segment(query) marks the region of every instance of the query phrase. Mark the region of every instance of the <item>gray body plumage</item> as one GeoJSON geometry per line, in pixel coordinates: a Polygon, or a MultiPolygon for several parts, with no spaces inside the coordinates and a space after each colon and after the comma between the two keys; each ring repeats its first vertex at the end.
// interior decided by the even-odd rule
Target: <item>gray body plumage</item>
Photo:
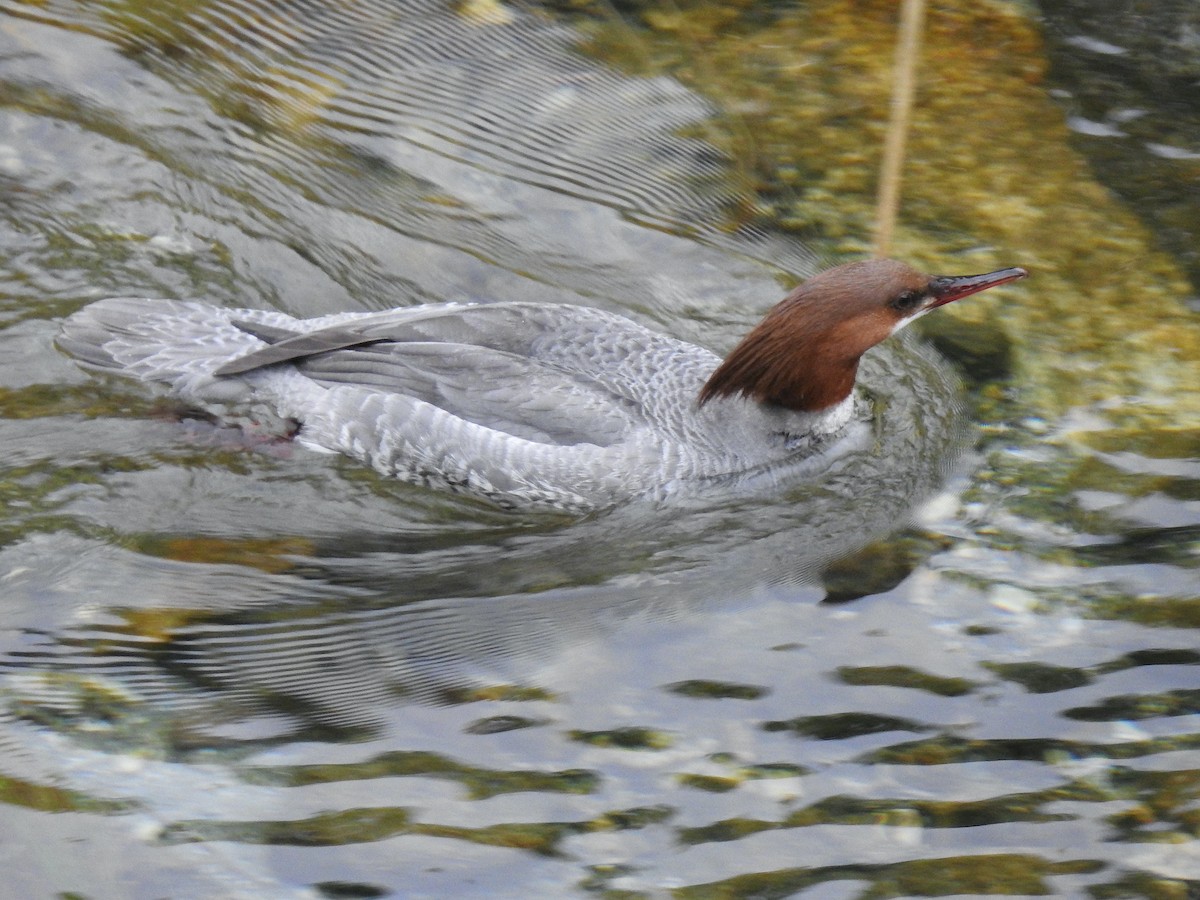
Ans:
{"type": "Polygon", "coordinates": [[[852,400],[819,414],[796,413],[738,398],[720,398],[699,407],[696,396],[720,359],[706,349],[652,331],[622,316],[592,308],[519,303],[429,305],[372,313],[344,313],[305,321],[275,312],[223,309],[192,302],[113,298],[90,305],[67,319],[58,343],[86,365],[165,385],[181,399],[230,420],[274,418],[299,422],[298,439],[307,446],[357,457],[383,473],[414,482],[443,485],[515,507],[545,506],[576,512],[607,506],[639,495],[660,498],[710,480],[733,481],[775,475],[829,449],[828,436],[845,430],[852,417],[852,400]]]}

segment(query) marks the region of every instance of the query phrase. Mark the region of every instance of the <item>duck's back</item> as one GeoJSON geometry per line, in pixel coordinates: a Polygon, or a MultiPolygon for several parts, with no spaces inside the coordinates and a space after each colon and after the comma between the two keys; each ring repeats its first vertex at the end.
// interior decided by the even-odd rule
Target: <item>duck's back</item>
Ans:
{"type": "Polygon", "coordinates": [[[306,444],[363,458],[382,472],[414,481],[440,482],[512,505],[546,504],[567,509],[592,508],[694,473],[698,461],[680,453],[699,386],[719,360],[710,352],[652,331],[618,315],[590,308],[516,303],[441,305],[301,320],[279,314],[167,301],[107,300],[85,308],[65,322],[60,345],[90,365],[166,384],[186,400],[206,407],[263,404],[300,423],[299,436],[306,444]]]}

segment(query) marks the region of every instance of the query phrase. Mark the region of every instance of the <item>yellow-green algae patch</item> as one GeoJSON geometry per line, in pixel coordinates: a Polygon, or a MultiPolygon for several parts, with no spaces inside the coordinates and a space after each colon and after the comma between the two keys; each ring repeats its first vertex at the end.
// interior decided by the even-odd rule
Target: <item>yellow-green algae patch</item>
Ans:
{"type": "Polygon", "coordinates": [[[135,805],[129,802],[99,799],[79,792],[51,785],[42,784],[0,775],[0,801],[6,805],[47,812],[85,812],[107,814],[117,814],[132,810],[135,805]]]}
{"type": "Polygon", "coordinates": [[[751,700],[758,699],[769,693],[769,689],[761,686],[699,679],[693,679],[665,685],[665,690],[687,697],[699,699],[734,699],[751,700]]]}
{"type": "Polygon", "coordinates": [[[255,568],[270,573],[287,572],[295,567],[294,557],[310,555],[314,552],[313,543],[306,539],[292,536],[231,540],[212,536],[192,535],[162,535],[150,533],[135,535],[129,539],[139,552],[152,556],[192,563],[237,565],[255,568]]]}
{"type": "Polygon", "coordinates": [[[1008,760],[1046,763],[1061,760],[1092,758],[1115,760],[1133,759],[1171,752],[1200,749],[1200,734],[1183,734],[1142,740],[1105,743],[1046,738],[1019,738],[971,739],[950,735],[941,735],[927,739],[888,746],[863,755],[857,761],[864,764],[926,765],[943,765],[1008,760]]]}
{"type": "Polygon", "coordinates": [[[148,702],[119,680],[103,676],[48,669],[23,673],[4,689],[6,709],[17,719],[65,736],[83,746],[117,754],[128,760],[153,759],[178,759],[189,753],[187,724],[183,719],[148,702]]]}
{"type": "Polygon", "coordinates": [[[577,769],[548,772],[529,770],[495,770],[465,764],[439,754],[425,751],[395,751],[378,755],[362,762],[338,764],[258,767],[248,767],[241,770],[241,776],[252,783],[277,784],[293,787],[355,780],[419,776],[441,778],[459,782],[466,787],[471,799],[484,799],[506,793],[535,791],[586,794],[594,792],[599,783],[599,777],[593,772],[577,769]]]}
{"type": "MultiPolygon", "coordinates": [[[[952,306],[944,315],[1003,329],[1014,345],[1015,374],[1026,408],[1052,415],[1078,405],[1105,404],[1132,423],[1171,422],[1200,413],[1200,324],[1184,305],[1190,289],[1175,261],[1157,250],[1146,227],[1094,179],[1085,161],[1071,148],[1063,112],[1048,96],[1043,38],[1028,6],[996,0],[982,3],[934,2],[927,11],[918,93],[904,172],[903,205],[894,254],[926,269],[949,274],[1012,265],[1027,266],[1033,277],[1019,286],[952,306]]],[[[888,114],[898,10],[895,0],[809,0],[763,13],[757,7],[723,3],[651,3],[639,14],[652,33],[635,41],[628,25],[594,24],[590,50],[607,61],[640,73],[666,70],[730,111],[723,136],[706,134],[729,150],[759,201],[754,215],[767,225],[789,229],[838,253],[868,253],[878,168],[888,114]]]]}
{"type": "Polygon", "coordinates": [[[818,740],[843,740],[867,735],[898,731],[922,732],[930,730],[931,726],[906,718],[870,713],[849,712],[822,715],[800,716],[786,720],[765,721],[761,726],[764,731],[771,732],[789,731],[800,737],[818,740]]]}
{"type": "Polygon", "coordinates": [[[594,731],[572,730],[567,733],[571,740],[597,747],[627,750],[665,750],[674,744],[671,736],[663,732],[648,728],[636,726],[624,726],[612,729],[594,731]]]}
{"type": "Polygon", "coordinates": [[[1132,622],[1153,627],[1186,628],[1200,628],[1200,598],[1180,598],[1154,595],[1138,596],[1117,595],[1102,598],[1091,604],[1090,614],[1097,618],[1132,622]]]}
{"type": "Polygon", "coordinates": [[[522,850],[544,856],[560,856],[560,841],[573,835],[625,830],[637,830],[663,822],[675,813],[670,807],[654,806],[611,811],[590,820],[540,823],[502,823],[475,828],[414,821],[411,811],[401,807],[353,809],[320,814],[300,820],[228,821],[191,820],[173,823],[164,830],[160,839],[169,844],[209,841],[236,841],[249,844],[308,846],[339,846],[384,840],[406,834],[455,839],[488,846],[522,850]]]}
{"type": "MultiPolygon", "coordinates": [[[[1028,693],[1052,693],[1076,688],[1093,683],[1096,675],[1110,674],[1133,668],[1163,665],[1176,666],[1200,664],[1200,653],[1186,648],[1148,648],[1127,653],[1100,664],[1086,668],[1066,667],[1035,661],[1011,662],[982,661],[981,666],[1003,679],[1021,685],[1028,693]]],[[[1145,718],[1147,715],[1136,715],[1136,711],[1159,710],[1151,715],[1185,715],[1189,702],[1194,704],[1196,692],[1180,691],[1162,695],[1140,695],[1136,697],[1107,697],[1100,706],[1092,708],[1100,721],[1122,718],[1145,718]],[[1116,713],[1110,716],[1102,714],[1101,709],[1116,713]]],[[[1085,714],[1075,715],[1069,710],[1061,714],[1071,718],[1085,718],[1085,714]]]]}
{"type": "Polygon", "coordinates": [[[477,702],[498,702],[502,701],[515,702],[553,701],[557,699],[555,693],[539,687],[514,684],[493,684],[449,689],[444,692],[443,699],[448,703],[461,704],[477,702]]]}
{"type": "Polygon", "coordinates": [[[890,686],[916,689],[947,697],[961,696],[971,692],[976,687],[975,683],[965,678],[934,675],[909,666],[896,665],[892,666],[861,666],[857,667],[843,666],[837,669],[837,678],[845,684],[865,686],[890,686]]]}
{"type": "Polygon", "coordinates": [[[712,793],[725,793],[736,789],[741,783],[739,779],[728,776],[719,776],[691,773],[681,773],[675,777],[681,786],[712,793]]]}
{"type": "Polygon", "coordinates": [[[716,775],[692,773],[681,773],[675,778],[681,786],[713,793],[724,793],[735,789],[748,781],[768,779],[797,778],[810,774],[810,770],[805,767],[790,763],[769,763],[741,764],[734,753],[720,752],[708,756],[710,762],[728,769],[728,774],[716,775]]]}
{"type": "Polygon", "coordinates": [[[832,881],[850,880],[867,882],[868,887],[857,896],[866,900],[905,896],[929,897],[962,894],[991,895],[1047,895],[1053,891],[1045,879],[1050,876],[1091,873],[1103,869],[1106,864],[1098,860],[1069,860],[1054,862],[1029,854],[981,854],[931,859],[920,859],[888,864],[866,864],[795,868],[739,875],[722,881],[676,888],[671,895],[679,900],[733,900],[737,898],[782,898],[792,896],[810,886],[832,881]]]}
{"type": "Polygon", "coordinates": [[[1029,693],[1050,693],[1072,689],[1089,684],[1093,681],[1093,677],[1087,669],[1059,666],[1033,661],[1011,663],[983,662],[981,666],[993,672],[1002,679],[1019,684],[1029,693]]]}
{"type": "MultiPolygon", "coordinates": [[[[82,385],[59,385],[39,384],[24,386],[20,388],[0,388],[0,415],[5,419],[30,419],[54,416],[79,415],[91,418],[116,414],[129,414],[129,407],[120,405],[129,398],[118,398],[98,393],[93,383],[82,385]]],[[[145,414],[150,410],[147,404],[141,404],[136,411],[145,414]]]]}
{"type": "Polygon", "coordinates": [[[872,799],[843,795],[828,797],[808,806],[795,810],[778,821],[737,818],[719,821],[702,826],[679,828],[679,842],[689,846],[705,843],[737,840],[761,831],[831,825],[855,826],[916,827],[936,829],[961,828],[1016,822],[1042,823],[1077,819],[1075,814],[1047,810],[1049,806],[1067,801],[1084,802],[1107,802],[1119,797],[1121,793],[1084,781],[1076,781],[1039,791],[1018,793],[971,801],[942,801],[907,799],[872,799]]]}
{"type": "Polygon", "coordinates": [[[1079,721],[1102,722],[1119,721],[1191,715],[1200,713],[1200,690],[1190,689],[1180,689],[1156,693],[1107,697],[1091,706],[1073,707],[1059,713],[1066,718],[1079,721]]]}
{"type": "Polygon", "coordinates": [[[1193,894],[1194,881],[1159,876],[1143,872],[1128,872],[1110,883],[1088,887],[1088,892],[1096,900],[1125,900],[1125,898],[1145,898],[1145,900],[1188,900],[1193,894]]]}

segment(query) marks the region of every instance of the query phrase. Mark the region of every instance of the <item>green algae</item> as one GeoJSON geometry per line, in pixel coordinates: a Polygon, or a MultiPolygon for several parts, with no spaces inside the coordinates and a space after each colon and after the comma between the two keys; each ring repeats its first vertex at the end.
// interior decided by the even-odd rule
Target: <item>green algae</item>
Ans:
{"type": "Polygon", "coordinates": [[[1108,816],[1106,820],[1115,832],[1113,839],[1130,842],[1190,843],[1200,834],[1200,812],[1195,805],[1200,798],[1200,769],[1182,769],[1163,771],[1147,771],[1126,767],[1119,767],[1110,772],[1108,776],[1113,792],[1132,802],[1120,811],[1108,816]]]}
{"type": "Polygon", "coordinates": [[[673,693],[692,698],[705,699],[735,699],[752,700],[761,698],[769,693],[769,689],[759,686],[707,680],[687,680],[666,685],[664,689],[673,693]]]}
{"type": "Polygon", "coordinates": [[[676,780],[682,786],[712,793],[726,793],[736,789],[740,784],[739,779],[727,776],[718,776],[688,773],[682,773],[676,776],[676,780]]]}
{"type": "Polygon", "coordinates": [[[671,895],[678,900],[735,900],[752,897],[762,900],[782,900],[815,885],[833,881],[866,881],[867,887],[857,896],[862,900],[876,900],[904,896],[993,895],[1047,895],[1054,892],[1046,880],[1050,876],[1093,873],[1104,868],[1104,861],[1083,859],[1052,862],[1030,854],[980,854],[980,855],[911,860],[897,863],[802,867],[739,875],[721,881],[675,888],[671,895]]]}
{"type": "Polygon", "coordinates": [[[513,684],[495,684],[491,685],[463,687],[448,689],[443,693],[443,701],[450,704],[464,704],[484,701],[493,702],[503,701],[518,702],[552,701],[556,699],[554,693],[541,687],[513,684]]]}
{"type": "Polygon", "coordinates": [[[798,778],[810,774],[811,769],[792,763],[781,762],[767,763],[741,763],[735,754],[728,753],[716,753],[709,756],[710,762],[727,768],[727,773],[720,775],[684,773],[675,776],[681,786],[713,793],[726,793],[739,787],[747,781],[798,778]]]}
{"type": "Polygon", "coordinates": [[[37,811],[54,813],[65,812],[83,812],[110,815],[128,812],[136,808],[136,804],[130,802],[101,799],[76,791],[52,785],[38,783],[6,776],[0,776],[0,803],[37,811]]]}
{"type": "MultiPolygon", "coordinates": [[[[134,691],[120,678],[62,669],[42,668],[27,670],[1,693],[12,716],[71,738],[81,746],[138,759],[181,761],[237,761],[259,748],[260,742],[217,738],[196,730],[197,722],[185,712],[156,703],[134,691]]],[[[98,629],[94,638],[70,639],[74,652],[100,660],[129,653],[130,645],[148,649],[150,659],[169,659],[171,628],[194,615],[192,610],[181,610],[177,621],[166,614],[157,635],[151,628],[144,636],[125,624],[98,629]]],[[[257,691],[253,700],[304,721],[304,725],[288,735],[291,740],[357,741],[372,736],[364,726],[336,726],[325,723],[313,705],[293,695],[264,689],[257,691]]]]}
{"type": "Polygon", "coordinates": [[[1062,711],[1061,716],[1078,721],[1099,722],[1133,720],[1190,715],[1200,712],[1200,689],[1180,689],[1151,694],[1126,695],[1107,697],[1095,705],[1070,708],[1062,711]]]}
{"type": "MultiPolygon", "coordinates": [[[[1200,491],[1200,480],[1191,475],[1191,436],[1170,443],[1171,430],[1164,431],[1165,449],[1152,456],[1141,453],[1154,445],[1153,429],[1126,451],[1121,444],[1132,431],[1122,430],[1109,439],[1106,432],[1085,432],[1074,447],[1046,443],[1047,423],[1035,420],[992,427],[985,446],[986,462],[961,495],[975,542],[1001,554],[1015,551],[1047,564],[1084,570],[1118,566],[1166,565],[1194,570],[1200,563],[1200,527],[1189,523],[1166,525],[1144,524],[1148,518],[1144,510],[1170,509],[1177,501],[1189,504],[1200,491]],[[1158,465],[1157,456],[1182,461],[1158,465]],[[1008,518],[1005,528],[995,524],[1008,518]]],[[[1194,627],[1200,622],[1197,599],[1148,588],[1133,594],[1121,582],[1099,582],[1088,575],[1079,581],[1021,589],[1034,613],[1068,607],[1089,618],[1122,620],[1151,626],[1194,627]]],[[[998,588],[994,580],[951,569],[945,576],[988,592],[998,588]]],[[[1001,417],[1011,419],[1020,414],[1008,403],[997,405],[1001,417]]]]}
{"type": "Polygon", "coordinates": [[[1200,629],[1200,598],[1179,598],[1159,596],[1132,596],[1116,594],[1097,598],[1089,604],[1089,612],[1094,618],[1120,620],[1155,627],[1200,629]]]}
{"type": "Polygon", "coordinates": [[[674,743],[670,735],[654,729],[635,726],[625,726],[612,729],[591,731],[581,730],[572,730],[567,733],[571,740],[597,747],[626,750],[655,751],[667,749],[674,743]]]}
{"type": "Polygon", "coordinates": [[[543,726],[549,724],[550,720],[511,715],[502,715],[477,719],[463,728],[465,733],[476,735],[489,735],[528,728],[543,726]]]}
{"type": "MultiPolygon", "coordinates": [[[[231,539],[202,535],[181,535],[150,533],[130,535],[126,542],[134,549],[149,556],[191,563],[239,565],[271,573],[288,572],[296,567],[295,557],[314,555],[315,547],[312,541],[292,536],[231,539]]],[[[176,610],[160,611],[140,610],[129,613],[130,617],[178,614],[176,610]]]]}
{"type": "Polygon", "coordinates": [[[1022,761],[1048,763],[1070,759],[1089,759],[1128,760],[1178,751],[1200,749],[1200,733],[1108,743],[1049,738],[1012,738],[972,739],[949,735],[943,735],[881,748],[863,755],[857,759],[864,764],[929,765],[946,765],[992,761],[1022,761]]]}
{"type": "Polygon", "coordinates": [[[909,827],[949,829],[1018,822],[1041,823],[1073,820],[1079,817],[1072,814],[1046,811],[1045,806],[1065,801],[1106,802],[1113,799],[1113,793],[1088,782],[1073,782],[1039,791],[1003,795],[976,801],[937,801],[908,799],[864,798],[841,795],[831,796],[790,813],[778,821],[758,820],[742,817],[719,821],[707,825],[678,829],[680,843],[691,846],[704,843],[733,841],[764,831],[823,826],[827,825],[909,827]]]}
{"type": "Polygon", "coordinates": [[[834,604],[848,602],[866,596],[883,593],[899,585],[915,570],[932,550],[924,536],[909,531],[871,544],[826,566],[821,575],[821,582],[826,594],[823,602],[834,604]]]}
{"type": "MultiPolygon", "coordinates": [[[[1019,684],[1031,694],[1053,694],[1057,691],[1069,690],[1093,683],[1096,677],[1144,666],[1189,666],[1200,665],[1200,653],[1187,649],[1163,648],[1148,648],[1130,652],[1098,665],[1078,668],[1052,665],[1041,662],[982,662],[982,666],[1008,682],[1019,684]]],[[[1137,712],[1152,709],[1183,709],[1185,713],[1192,699],[1186,690],[1172,695],[1154,695],[1138,697],[1108,697],[1100,707],[1093,707],[1091,715],[1101,716],[1090,721],[1109,721],[1109,716],[1099,711],[1103,708],[1115,712],[1126,709],[1126,714],[1115,715],[1110,718],[1147,718],[1137,712]]],[[[1080,709],[1078,714],[1062,713],[1070,718],[1083,719],[1087,714],[1080,709]]],[[[1161,713],[1165,715],[1179,715],[1183,713],[1161,713]]]]}
{"type": "MultiPolygon", "coordinates": [[[[95,385],[36,384],[15,388],[0,388],[0,418],[17,420],[69,415],[79,415],[90,418],[121,413],[128,415],[130,411],[126,401],[131,398],[115,398],[112,393],[96,391],[95,385]]],[[[135,399],[134,403],[144,407],[143,401],[135,399]]]]}
{"type": "Polygon", "coordinates": [[[1056,788],[1050,790],[992,797],[977,801],[945,801],[870,799],[845,796],[830,797],[787,816],[780,827],[808,827],[826,824],[873,825],[935,828],[958,828],[1010,822],[1043,822],[1071,820],[1076,816],[1060,813],[1047,813],[1041,808],[1047,804],[1063,800],[1098,799],[1093,789],[1089,794],[1067,788],[1056,788]]]}
{"type": "Polygon", "coordinates": [[[413,824],[410,812],[402,808],[355,808],[320,814],[304,819],[288,821],[224,821],[192,820],[173,823],[163,829],[158,840],[165,844],[193,843],[203,841],[226,840],[242,843],[317,847],[376,841],[412,831],[413,824]]]}
{"type": "Polygon", "coordinates": [[[1175,426],[1150,429],[1127,430],[1116,428],[1085,434],[1080,437],[1080,443],[1097,451],[1114,453],[1127,452],[1154,459],[1200,458],[1200,427],[1175,426]]]}
{"type": "Polygon", "coordinates": [[[291,787],[390,777],[434,777],[458,782],[467,789],[469,798],[473,800],[485,799],[502,794],[527,791],[587,794],[594,793],[599,784],[599,776],[587,770],[575,769],[552,772],[525,770],[503,771],[468,765],[435,753],[424,751],[394,751],[354,763],[290,766],[248,767],[240,770],[241,777],[251,783],[281,785],[291,787]]]}
{"type": "Polygon", "coordinates": [[[971,693],[978,686],[975,682],[959,677],[938,676],[904,665],[843,667],[837,669],[837,679],[846,684],[864,686],[889,686],[915,689],[945,697],[956,697],[971,693]]]}
{"type": "MultiPolygon", "coordinates": [[[[1126,529],[1116,541],[1079,548],[1074,555],[1078,564],[1085,566],[1099,566],[1141,564],[1165,564],[1188,568],[1200,567],[1200,526],[1185,525],[1172,527],[1135,527],[1126,529]]],[[[1161,492],[1163,496],[1190,500],[1191,498],[1178,498],[1176,490],[1166,489],[1161,492]]]]}
{"type": "Polygon", "coordinates": [[[33,464],[7,467],[0,477],[0,546],[16,541],[37,530],[48,532],[59,530],[69,533],[83,530],[79,522],[62,512],[71,499],[88,490],[105,491],[108,477],[115,473],[144,471],[150,463],[115,455],[92,457],[88,462],[43,461],[33,464]]]}
{"type": "Polygon", "coordinates": [[[815,716],[801,716],[786,720],[767,721],[760,726],[767,732],[790,732],[798,736],[818,740],[840,740],[893,731],[911,731],[916,732],[930,730],[930,726],[909,719],[869,713],[850,712],[815,716]]]}
{"type": "Polygon", "coordinates": [[[637,891],[614,889],[609,886],[612,881],[635,873],[637,869],[628,865],[611,863],[590,865],[585,867],[586,876],[578,882],[578,887],[583,891],[600,896],[606,900],[650,900],[648,895],[637,891]]]}
{"type": "Polygon", "coordinates": [[[700,826],[688,827],[678,829],[677,836],[678,841],[685,846],[693,846],[706,843],[736,841],[778,827],[776,823],[744,817],[734,817],[700,826]]]}
{"type": "Polygon", "coordinates": [[[1136,897],[1145,900],[1190,900],[1194,895],[1195,882],[1155,875],[1143,872],[1129,872],[1114,881],[1090,886],[1086,890],[1096,900],[1131,900],[1136,897]]]}
{"type": "Polygon", "coordinates": [[[1108,674],[1133,668],[1164,665],[1200,665],[1200,652],[1183,648],[1147,648],[1132,651],[1092,668],[1098,674],[1108,674]]]}
{"type": "Polygon", "coordinates": [[[519,850],[545,856],[562,856],[558,846],[562,840],[572,835],[588,833],[591,829],[584,823],[506,823],[500,825],[472,828],[431,824],[415,826],[411,832],[428,836],[456,839],[487,846],[519,850]]]}
{"type": "Polygon", "coordinates": [[[11,708],[19,717],[61,730],[72,728],[97,732],[132,722],[132,729],[139,730],[144,724],[144,704],[122,683],[101,677],[83,676],[66,671],[51,670],[33,674],[23,687],[37,691],[38,700],[24,697],[14,691],[11,708]]]}
{"type": "Polygon", "coordinates": [[[475,828],[418,822],[409,809],[394,807],[347,809],[289,821],[230,821],[192,820],[175,822],[163,830],[159,840],[166,845],[212,841],[234,841],[247,844],[316,847],[341,846],[385,840],[404,835],[418,835],[444,838],[499,848],[514,849],[542,856],[561,856],[560,844],[566,837],[603,831],[645,828],[669,818],[673,811],[665,808],[638,808],[610,812],[592,820],[573,822],[525,823],[501,823],[475,828]]]}
{"type": "Polygon", "coordinates": [[[811,770],[806,767],[791,763],[770,763],[748,764],[740,767],[739,774],[746,779],[761,779],[794,778],[810,774],[811,770]]]}
{"type": "Polygon", "coordinates": [[[563,840],[574,835],[647,828],[664,822],[674,815],[674,810],[663,805],[610,811],[590,820],[540,823],[501,823],[474,828],[416,821],[411,810],[398,807],[357,808],[318,814],[304,819],[245,821],[189,820],[175,822],[163,829],[158,839],[166,845],[212,841],[232,841],[247,844],[312,847],[340,846],[379,841],[405,835],[440,837],[493,847],[519,850],[541,856],[558,857],[563,855],[559,846],[563,840]]]}
{"type": "MultiPolygon", "coordinates": [[[[25,671],[2,691],[6,710],[15,718],[61,735],[82,747],[128,760],[131,765],[139,766],[148,761],[193,762],[228,762],[239,759],[257,748],[254,744],[217,740],[198,735],[193,729],[195,722],[187,714],[163,707],[134,692],[121,680],[101,675],[47,669],[25,671]]],[[[87,643],[82,649],[94,651],[97,644],[87,643]]]]}
{"type": "Polygon", "coordinates": [[[983,666],[1003,679],[1020,684],[1028,693],[1051,693],[1091,684],[1094,679],[1088,670],[1033,662],[1007,663],[983,662],[983,666]]]}

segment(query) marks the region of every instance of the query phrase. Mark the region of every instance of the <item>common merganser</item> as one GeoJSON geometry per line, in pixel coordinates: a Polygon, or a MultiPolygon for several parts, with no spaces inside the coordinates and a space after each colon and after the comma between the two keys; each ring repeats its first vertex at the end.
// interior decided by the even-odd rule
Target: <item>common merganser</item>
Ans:
{"type": "Polygon", "coordinates": [[[181,399],[229,419],[239,415],[289,424],[302,445],[363,459],[383,474],[488,498],[503,506],[585,512],[640,496],[662,498],[697,482],[744,477],[825,454],[856,417],[854,386],[861,355],[915,319],[954,300],[1027,276],[1021,267],[962,277],[929,276],[897,261],[879,259],[839,265],[800,284],[722,360],[708,350],[653,331],[622,316],[593,308],[520,302],[425,305],[373,313],[346,313],[304,320],[276,312],[219,308],[195,302],[116,298],[95,302],[65,320],[58,344],[85,364],[151,382],[163,382],[181,399]]]}

